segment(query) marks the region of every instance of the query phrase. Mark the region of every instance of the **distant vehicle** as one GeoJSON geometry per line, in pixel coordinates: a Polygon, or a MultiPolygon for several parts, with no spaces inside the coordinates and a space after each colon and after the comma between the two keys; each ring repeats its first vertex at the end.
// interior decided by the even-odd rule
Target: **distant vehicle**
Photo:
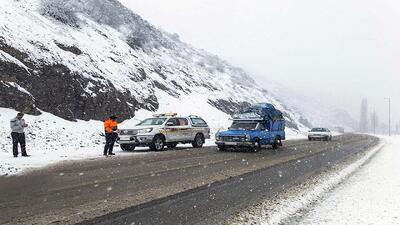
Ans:
{"type": "Polygon", "coordinates": [[[336,132],[344,134],[345,132],[345,128],[341,127],[335,127],[334,126],[333,131],[337,131],[336,132]]]}
{"type": "Polygon", "coordinates": [[[228,148],[237,148],[244,147],[249,148],[255,152],[259,151],[263,147],[270,145],[275,149],[282,145],[282,140],[285,140],[285,121],[282,113],[271,104],[265,103],[260,103],[247,108],[241,112],[233,116],[233,122],[229,130],[216,133],[216,143],[220,151],[224,151],[228,148]]]}
{"type": "Polygon", "coordinates": [[[311,141],[316,140],[323,140],[328,141],[332,140],[332,135],[331,131],[327,128],[313,128],[309,131],[308,135],[308,139],[311,141]]]}
{"type": "Polygon", "coordinates": [[[133,151],[138,146],[148,146],[151,150],[158,151],[162,151],[165,146],[169,148],[175,148],[178,143],[191,143],[194,148],[201,148],[205,142],[205,139],[210,139],[210,129],[206,122],[202,118],[197,116],[177,117],[177,113],[168,113],[164,114],[158,114],[150,118],[144,120],[138,124],[132,129],[125,129],[121,130],[118,140],[118,142],[123,150],[128,151],[133,151]]]}

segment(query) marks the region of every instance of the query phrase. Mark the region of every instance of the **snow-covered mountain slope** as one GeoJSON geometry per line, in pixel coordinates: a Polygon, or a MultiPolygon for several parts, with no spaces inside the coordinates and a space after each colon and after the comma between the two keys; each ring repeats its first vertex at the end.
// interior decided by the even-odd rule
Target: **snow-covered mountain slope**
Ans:
{"type": "Polygon", "coordinates": [[[294,130],[306,130],[307,123],[300,113],[293,111],[273,97],[242,70],[231,65],[215,56],[204,51],[196,49],[180,41],[178,36],[157,29],[115,0],[2,0],[0,12],[0,107],[10,108],[36,115],[47,112],[68,120],[101,120],[110,114],[118,114],[124,119],[130,119],[136,116],[141,116],[137,112],[175,111],[179,113],[208,114],[203,112],[219,112],[207,116],[209,121],[225,120],[234,111],[255,102],[270,102],[283,111],[288,121],[288,126],[294,130]]]}

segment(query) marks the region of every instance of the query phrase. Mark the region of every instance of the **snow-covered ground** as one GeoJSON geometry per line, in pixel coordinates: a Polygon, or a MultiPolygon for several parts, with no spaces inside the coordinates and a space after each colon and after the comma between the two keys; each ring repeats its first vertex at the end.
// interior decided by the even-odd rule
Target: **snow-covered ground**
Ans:
{"type": "MultiPolygon", "coordinates": [[[[62,161],[67,160],[76,160],[102,157],[104,138],[100,135],[103,131],[103,125],[101,121],[83,121],[73,122],[65,120],[48,113],[43,112],[41,116],[35,116],[25,115],[25,119],[29,127],[25,130],[27,141],[27,153],[32,156],[28,158],[19,157],[14,159],[12,152],[12,145],[9,124],[10,119],[16,116],[17,112],[16,110],[0,108],[0,175],[10,175],[19,173],[32,168],[37,168],[62,161]]],[[[207,106],[200,104],[186,104],[190,99],[183,98],[179,101],[171,99],[161,102],[166,102],[165,104],[161,104],[159,112],[169,112],[173,111],[183,115],[189,115],[195,112],[206,119],[210,126],[212,138],[218,130],[227,128],[231,122],[228,115],[214,108],[205,111],[201,109],[207,106]],[[187,107],[190,105],[194,107],[187,107]]],[[[121,124],[119,128],[128,128],[133,126],[143,119],[149,117],[155,113],[143,110],[140,110],[135,118],[121,124]]],[[[288,139],[294,139],[305,138],[305,136],[294,131],[288,129],[288,139]]],[[[117,155],[132,155],[132,153],[121,151],[117,145],[114,151],[117,155]]],[[[206,146],[210,146],[214,145],[214,139],[206,141],[206,146]]],[[[146,154],[146,152],[136,152],[133,154],[146,154]]],[[[139,151],[147,148],[138,148],[139,151]]],[[[164,98],[170,98],[167,94],[164,98]]],[[[184,145],[189,147],[191,145],[184,145]]]]}
{"type": "Polygon", "coordinates": [[[400,224],[400,178],[399,174],[400,168],[400,136],[395,137],[386,138],[387,144],[370,162],[363,167],[331,193],[321,202],[314,207],[302,220],[299,224],[333,224],[331,225],[342,224],[357,225],[372,224],[381,225],[400,224]]]}
{"type": "Polygon", "coordinates": [[[32,156],[28,158],[13,158],[12,149],[12,144],[9,124],[10,119],[16,116],[17,112],[13,110],[9,109],[0,108],[0,175],[19,173],[24,168],[34,168],[63,160],[69,160],[87,158],[96,156],[100,157],[103,139],[100,135],[102,129],[102,123],[98,121],[94,121],[84,122],[86,121],[71,122],[61,119],[48,113],[44,113],[40,116],[34,116],[26,115],[25,119],[29,127],[25,130],[27,142],[27,153],[32,156]]]}

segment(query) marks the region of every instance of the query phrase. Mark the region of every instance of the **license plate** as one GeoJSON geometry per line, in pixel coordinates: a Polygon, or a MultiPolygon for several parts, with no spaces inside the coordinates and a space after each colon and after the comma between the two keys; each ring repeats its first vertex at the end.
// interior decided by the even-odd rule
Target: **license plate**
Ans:
{"type": "Polygon", "coordinates": [[[130,137],[120,137],[120,140],[123,141],[130,141],[130,137]]]}

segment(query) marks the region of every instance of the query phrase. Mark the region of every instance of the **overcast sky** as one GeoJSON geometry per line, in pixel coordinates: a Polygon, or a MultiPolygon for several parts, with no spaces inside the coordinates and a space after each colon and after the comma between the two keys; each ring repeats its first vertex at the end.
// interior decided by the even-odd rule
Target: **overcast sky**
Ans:
{"type": "Polygon", "coordinates": [[[393,100],[393,120],[400,121],[400,4],[399,0],[278,0],[119,0],[124,4],[156,26],[172,33],[178,33],[183,41],[218,55],[235,65],[243,68],[257,79],[267,79],[276,81],[288,87],[313,96],[318,96],[348,110],[355,117],[359,115],[361,98],[368,97],[371,108],[375,107],[379,113],[382,120],[386,119],[387,109],[384,97],[391,96],[393,100]]]}

